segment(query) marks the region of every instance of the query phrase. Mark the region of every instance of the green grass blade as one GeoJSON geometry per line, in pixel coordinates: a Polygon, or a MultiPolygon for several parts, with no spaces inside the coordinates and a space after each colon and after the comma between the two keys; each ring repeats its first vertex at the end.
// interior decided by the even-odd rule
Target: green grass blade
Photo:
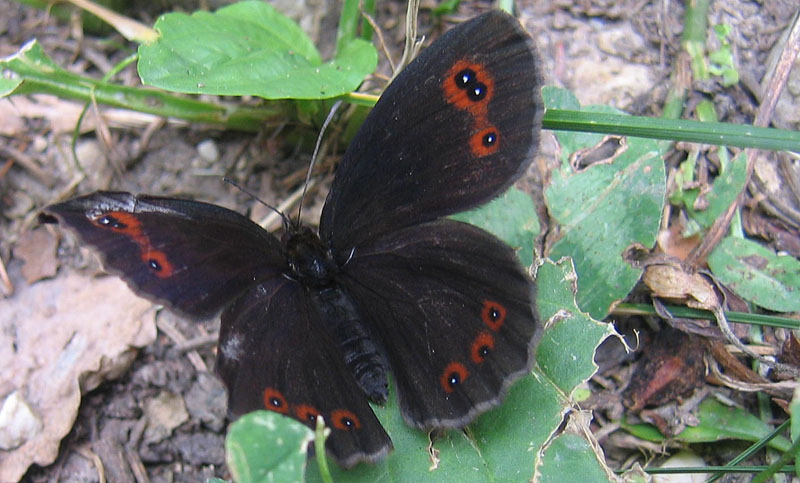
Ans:
{"type": "Polygon", "coordinates": [[[778,129],[726,123],[717,123],[657,118],[564,110],[548,109],[544,115],[543,127],[547,129],[587,132],[701,143],[720,145],[791,151],[800,153],[800,132],[778,129]]]}

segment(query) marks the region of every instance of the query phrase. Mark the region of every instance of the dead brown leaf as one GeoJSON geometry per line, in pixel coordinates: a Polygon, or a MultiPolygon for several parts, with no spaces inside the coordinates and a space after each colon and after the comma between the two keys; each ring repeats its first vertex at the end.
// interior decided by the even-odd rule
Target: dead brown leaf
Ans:
{"type": "Polygon", "coordinates": [[[646,267],[642,280],[651,290],[654,296],[685,303],[689,307],[713,311],[720,303],[713,285],[709,282],[699,273],[689,273],[677,264],[653,264],[646,267]]]}
{"type": "Polygon", "coordinates": [[[23,260],[22,274],[29,285],[39,280],[55,276],[58,268],[58,261],[56,256],[58,243],[57,237],[50,231],[41,227],[23,233],[14,247],[14,253],[15,257],[23,260]]]}
{"type": "MultiPolygon", "coordinates": [[[[9,137],[18,136],[24,136],[30,128],[27,119],[43,119],[51,130],[57,133],[72,133],[85,107],[83,103],[62,99],[55,96],[44,94],[35,94],[30,96],[15,96],[13,102],[9,99],[0,99],[0,133],[9,137]]],[[[102,114],[104,121],[115,127],[144,127],[157,117],[151,114],[141,113],[123,109],[104,108],[102,114]]],[[[96,111],[90,109],[80,125],[82,133],[93,131],[97,125],[96,111]]]]}
{"type": "Polygon", "coordinates": [[[705,369],[703,359],[706,349],[705,341],[699,337],[689,335],[677,330],[667,328],[659,332],[643,355],[632,375],[630,384],[626,390],[626,398],[631,411],[639,411],[648,406],[659,406],[678,399],[687,395],[704,384],[704,373],[705,369]]]}
{"type": "Polygon", "coordinates": [[[771,242],[777,250],[786,252],[796,257],[800,257],[800,234],[798,231],[777,218],[765,216],[760,210],[748,209],[742,211],[742,220],[744,228],[748,234],[755,235],[771,242]]]}
{"type": "Polygon", "coordinates": [[[683,228],[683,223],[677,221],[674,223],[670,224],[668,228],[660,231],[657,238],[658,245],[664,253],[678,260],[685,260],[689,254],[699,243],[700,239],[699,235],[695,235],[688,237],[682,236],[683,228]]]}
{"type": "Polygon", "coordinates": [[[789,332],[787,338],[782,347],[779,359],[785,363],[800,367],[800,342],[793,332],[789,332]]]}
{"type": "Polygon", "coordinates": [[[14,297],[0,301],[0,392],[5,406],[13,393],[17,404],[24,403],[42,424],[39,431],[27,433],[12,450],[0,450],[0,481],[18,481],[33,462],[44,467],[55,461],[61,440],[71,430],[80,403],[81,393],[92,389],[110,374],[117,374],[133,360],[136,349],[154,341],[156,333],[154,315],[151,303],[136,296],[116,277],[89,279],[69,270],[56,279],[20,287],[14,297]]]}

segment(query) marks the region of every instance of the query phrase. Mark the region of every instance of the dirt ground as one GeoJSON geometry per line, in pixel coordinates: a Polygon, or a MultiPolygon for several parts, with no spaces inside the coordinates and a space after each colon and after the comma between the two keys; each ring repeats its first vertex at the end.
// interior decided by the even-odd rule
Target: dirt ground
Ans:
{"type": "MultiPolygon", "coordinates": [[[[70,150],[71,133],[81,106],[55,98],[17,98],[12,109],[4,99],[0,108],[0,253],[16,292],[3,294],[13,304],[26,303],[21,295],[37,276],[26,274],[23,245],[47,246],[59,270],[55,278],[80,277],[75,290],[90,289],[99,268],[90,253],[63,239],[56,255],[54,241],[32,241],[28,233],[36,227],[35,214],[44,206],[62,196],[104,188],[190,198],[219,204],[259,218],[266,215],[248,196],[219,181],[223,175],[237,179],[267,202],[278,204],[301,187],[310,154],[279,129],[268,128],[258,134],[228,132],[119,112],[104,132],[88,119],[75,148],[87,174],[78,184],[70,150]]],[[[108,298],[110,314],[123,305],[149,315],[136,334],[142,349],[116,353],[117,361],[96,381],[80,381],[84,388],[95,386],[82,397],[75,422],[59,446],[56,462],[45,466],[33,465],[24,476],[25,481],[100,481],[99,467],[110,481],[201,481],[211,476],[228,477],[224,462],[225,396],[223,386],[212,374],[218,320],[190,322],[163,310],[158,313],[115,297],[126,290],[114,286],[107,292],[85,292],[84,297],[108,298]]],[[[546,64],[547,84],[563,86],[575,92],[582,104],[607,104],[637,115],[660,116],[679,46],[685,5],[675,0],[562,0],[542,1],[526,0],[519,2],[519,18],[536,39],[546,64]]],[[[794,0],[756,1],[734,0],[714,3],[709,23],[732,25],[734,53],[742,82],[731,88],[709,83],[690,95],[687,112],[702,99],[712,99],[723,122],[752,123],[770,57],[797,6],[794,0]]],[[[26,41],[36,37],[56,63],[72,71],[99,77],[131,52],[119,35],[84,32],[75,18],[63,20],[15,2],[0,0],[0,57],[14,55],[26,41]]],[[[627,333],[638,327],[643,333],[638,351],[628,355],[612,342],[600,348],[597,358],[602,370],[593,383],[598,395],[588,404],[598,411],[598,431],[622,409],[621,392],[631,378],[631,364],[655,338],[648,326],[636,318],[616,318],[620,332],[627,333]]],[[[334,2],[308,0],[303,4],[284,2],[326,53],[330,48],[338,16],[334,2]]],[[[405,5],[380,1],[377,21],[394,56],[400,57],[405,5]]],[[[633,447],[622,437],[603,435],[601,443],[612,468],[619,468],[653,449],[633,447]]],[[[143,9],[132,2],[123,12],[151,26],[158,14],[179,9],[189,12],[207,3],[190,1],[156,2],[143,9]]],[[[317,219],[331,175],[322,176],[306,214],[310,223],[317,219]]],[[[488,8],[488,2],[463,2],[456,14],[445,18],[446,26],[488,8]]],[[[796,108],[778,111],[776,125],[796,129],[796,108]]],[[[432,38],[441,32],[425,7],[421,16],[422,32],[432,38]]],[[[129,67],[115,78],[126,85],[139,85],[134,67],[129,67]]],[[[540,159],[552,159],[555,148],[553,137],[545,134],[540,159]]],[[[52,278],[55,266],[38,270],[52,278]]],[[[792,93],[781,104],[796,106],[792,93]]],[[[11,388],[0,386],[0,396],[6,397],[11,388]]],[[[388,63],[381,61],[382,73],[388,74],[388,63]]]]}

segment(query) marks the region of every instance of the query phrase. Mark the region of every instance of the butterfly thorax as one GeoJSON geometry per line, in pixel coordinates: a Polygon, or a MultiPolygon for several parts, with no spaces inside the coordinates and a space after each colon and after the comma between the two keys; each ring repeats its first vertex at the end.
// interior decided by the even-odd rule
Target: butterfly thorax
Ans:
{"type": "Polygon", "coordinates": [[[297,226],[291,228],[283,237],[282,241],[291,272],[291,276],[305,286],[314,287],[323,287],[331,284],[338,268],[329,249],[325,246],[317,235],[310,228],[303,226],[297,226]]]}

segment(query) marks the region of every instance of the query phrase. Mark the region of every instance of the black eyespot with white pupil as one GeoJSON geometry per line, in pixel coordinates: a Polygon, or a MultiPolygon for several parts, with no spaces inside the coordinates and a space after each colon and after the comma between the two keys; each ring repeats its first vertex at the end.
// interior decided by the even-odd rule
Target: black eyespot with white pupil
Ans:
{"type": "Polygon", "coordinates": [[[489,132],[484,135],[482,139],[482,142],[485,147],[489,147],[495,144],[497,140],[497,134],[494,132],[489,132]]]}
{"type": "Polygon", "coordinates": [[[275,408],[278,409],[282,409],[283,407],[283,401],[277,397],[273,397],[269,399],[269,403],[275,408]]]}
{"type": "Polygon", "coordinates": [[[109,215],[106,215],[98,220],[98,223],[105,226],[109,226],[115,229],[126,229],[127,225],[121,222],[113,216],[109,215]]]}
{"type": "Polygon", "coordinates": [[[336,429],[346,431],[357,430],[361,428],[361,424],[359,418],[355,414],[348,410],[344,409],[338,409],[331,412],[331,420],[333,428],[336,429]]]}
{"type": "Polygon", "coordinates": [[[468,90],[468,95],[471,100],[476,102],[482,100],[486,96],[487,88],[485,84],[477,82],[468,90]]]}
{"type": "Polygon", "coordinates": [[[153,259],[149,259],[147,263],[152,270],[159,272],[163,269],[161,265],[157,260],[153,259]]]}
{"type": "Polygon", "coordinates": [[[466,68],[462,70],[456,74],[455,79],[456,86],[461,89],[467,88],[471,83],[475,82],[476,77],[476,73],[471,69],[466,68]]]}
{"type": "Polygon", "coordinates": [[[457,73],[455,77],[455,84],[460,89],[466,89],[468,98],[474,102],[482,100],[487,95],[487,86],[483,83],[478,81],[476,73],[472,69],[466,68],[457,73]]]}

